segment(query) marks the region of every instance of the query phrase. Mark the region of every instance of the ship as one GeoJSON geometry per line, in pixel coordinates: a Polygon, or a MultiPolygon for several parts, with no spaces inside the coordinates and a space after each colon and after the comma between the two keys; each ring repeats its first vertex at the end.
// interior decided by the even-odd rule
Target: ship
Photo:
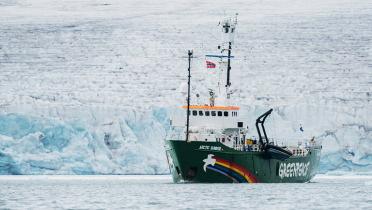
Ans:
{"type": "MultiPolygon", "coordinates": [[[[206,55],[206,57],[217,58],[220,65],[219,78],[217,90],[209,89],[208,99],[205,103],[195,102],[191,103],[191,61],[194,57],[192,51],[188,50],[188,86],[186,104],[178,107],[179,113],[171,117],[171,128],[165,140],[165,151],[171,175],[174,183],[302,183],[309,182],[316,174],[319,163],[322,146],[314,137],[292,146],[277,143],[274,139],[268,137],[268,133],[265,127],[265,122],[274,110],[270,109],[256,118],[253,123],[258,136],[249,136],[250,131],[247,125],[249,120],[240,114],[240,107],[232,102],[233,93],[230,79],[232,55],[232,47],[234,43],[234,36],[238,21],[237,16],[226,18],[219,23],[223,35],[222,42],[218,47],[220,53],[216,55],[206,55]],[[221,83],[223,87],[221,92],[221,83]]],[[[207,61],[207,67],[215,68],[215,63],[207,61]]]]}

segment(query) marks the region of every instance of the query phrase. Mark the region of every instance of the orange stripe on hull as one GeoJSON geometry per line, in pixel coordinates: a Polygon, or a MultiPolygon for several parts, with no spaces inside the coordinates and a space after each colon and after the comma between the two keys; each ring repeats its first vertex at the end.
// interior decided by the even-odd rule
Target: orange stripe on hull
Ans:
{"type": "MultiPolygon", "coordinates": [[[[190,109],[195,109],[212,110],[239,110],[240,108],[241,107],[233,106],[211,106],[195,105],[190,105],[190,109]]],[[[182,106],[182,108],[187,109],[187,106],[182,106]]]]}

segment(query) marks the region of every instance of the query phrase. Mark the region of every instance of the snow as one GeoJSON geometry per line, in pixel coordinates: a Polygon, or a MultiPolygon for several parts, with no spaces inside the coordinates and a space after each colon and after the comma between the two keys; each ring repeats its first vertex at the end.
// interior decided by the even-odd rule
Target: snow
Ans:
{"type": "Polygon", "coordinates": [[[0,0],[0,174],[156,174],[169,173],[163,146],[163,141],[169,128],[169,114],[184,102],[187,61],[184,57],[189,49],[193,49],[197,58],[193,60],[193,87],[203,98],[208,94],[205,87],[210,86],[210,73],[203,68],[204,54],[215,52],[219,37],[217,23],[226,14],[239,13],[238,33],[235,41],[232,77],[233,89],[240,89],[235,94],[252,123],[251,129],[257,116],[272,107],[274,111],[267,123],[271,137],[295,144],[299,139],[308,139],[314,136],[323,143],[320,173],[370,173],[372,169],[372,50],[372,2],[365,0],[317,0],[304,2],[292,0],[242,1],[237,0],[227,1],[144,1],[118,0],[92,1],[0,0]],[[300,123],[305,128],[303,133],[299,132],[300,123]]]}

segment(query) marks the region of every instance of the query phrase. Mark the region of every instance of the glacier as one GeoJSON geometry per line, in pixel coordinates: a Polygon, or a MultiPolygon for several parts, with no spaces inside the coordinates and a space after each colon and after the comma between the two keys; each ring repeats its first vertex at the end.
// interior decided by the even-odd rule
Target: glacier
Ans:
{"type": "MultiPolygon", "coordinates": [[[[132,110],[115,117],[110,117],[109,122],[93,112],[91,118],[78,119],[67,121],[59,119],[35,117],[29,115],[9,113],[0,115],[0,174],[167,174],[168,170],[163,142],[170,129],[169,116],[173,108],[158,107],[145,111],[132,110]]],[[[309,139],[313,136],[324,145],[319,173],[331,173],[352,172],[360,174],[370,174],[372,167],[372,128],[356,122],[350,123],[349,119],[338,120],[335,127],[334,117],[339,118],[336,112],[316,107],[311,108],[302,103],[293,107],[275,107],[273,114],[267,121],[268,134],[276,140],[295,145],[301,139],[309,139]],[[311,116],[317,114],[322,111],[323,119],[313,118],[315,122],[311,122],[311,116]],[[304,132],[299,131],[298,122],[304,123],[304,132]],[[306,113],[305,116],[292,117],[293,113],[306,113]]],[[[267,109],[261,106],[253,107],[248,106],[244,107],[246,117],[253,120],[249,127],[254,128],[254,119],[267,109]]],[[[253,128],[250,135],[257,136],[253,128]]]]}
{"type": "MultiPolygon", "coordinates": [[[[300,140],[314,137],[323,143],[320,173],[349,173],[370,174],[372,170],[372,20],[372,3],[367,0],[317,0],[306,2],[293,0],[239,1],[206,0],[202,2],[194,0],[160,1],[108,0],[104,1],[10,0],[0,1],[0,174],[169,174],[163,143],[165,137],[169,131],[169,121],[172,111],[184,103],[187,61],[184,57],[189,49],[194,49],[192,89],[205,98],[209,94],[206,90],[211,84],[208,78],[214,73],[203,69],[204,53],[215,52],[219,39],[216,24],[225,14],[239,13],[239,22],[232,66],[232,84],[246,117],[251,120],[251,129],[257,116],[270,108],[274,108],[274,112],[267,122],[268,134],[279,141],[295,144],[300,140]],[[305,132],[299,132],[299,125],[303,126],[305,132]]],[[[252,128],[251,135],[258,135],[252,128]]]]}
{"type": "Polygon", "coordinates": [[[161,174],[168,173],[168,166],[166,165],[165,152],[161,144],[167,130],[165,110],[161,108],[147,113],[142,113],[129,112],[121,118],[102,124],[92,123],[93,119],[88,123],[78,120],[67,122],[62,120],[43,118],[17,114],[0,114],[0,174],[161,174]]]}

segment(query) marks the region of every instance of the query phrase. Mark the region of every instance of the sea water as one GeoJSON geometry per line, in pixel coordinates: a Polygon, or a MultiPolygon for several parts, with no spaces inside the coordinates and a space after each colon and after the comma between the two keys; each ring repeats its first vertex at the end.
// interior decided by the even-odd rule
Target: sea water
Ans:
{"type": "Polygon", "coordinates": [[[310,183],[292,184],[173,184],[170,176],[0,176],[0,209],[239,209],[372,209],[372,177],[366,176],[317,176],[310,183]]]}

